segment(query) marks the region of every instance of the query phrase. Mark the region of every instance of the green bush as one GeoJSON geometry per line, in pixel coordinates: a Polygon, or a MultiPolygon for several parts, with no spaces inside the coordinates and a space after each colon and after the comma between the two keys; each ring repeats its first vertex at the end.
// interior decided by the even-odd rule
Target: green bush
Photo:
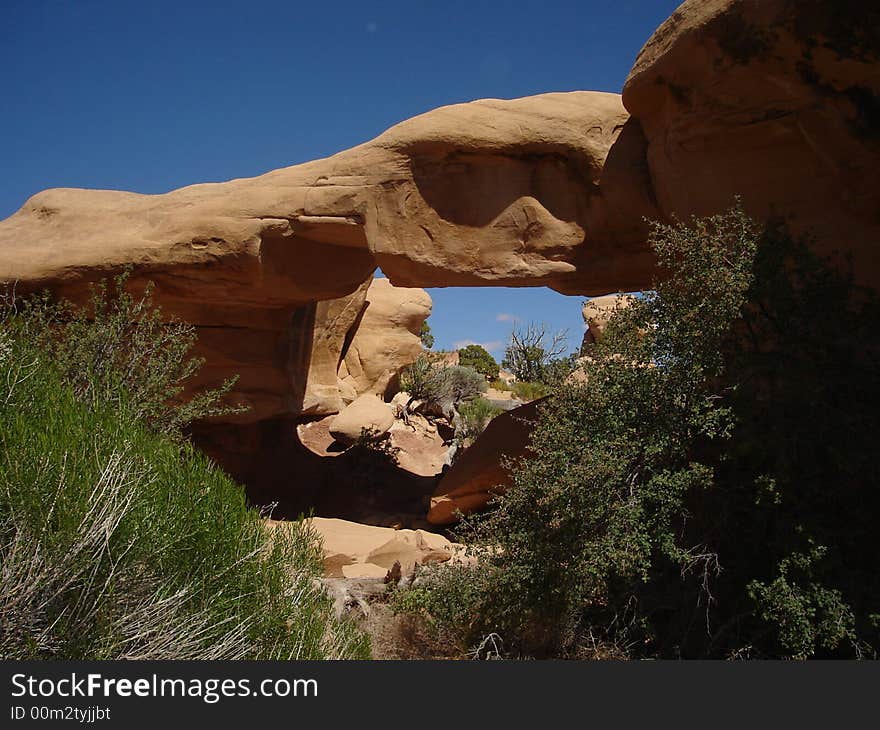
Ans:
{"type": "Polygon", "coordinates": [[[485,429],[492,419],[504,412],[501,408],[494,405],[484,398],[477,397],[461,405],[459,409],[460,424],[456,432],[456,438],[463,444],[472,443],[485,429]]]}
{"type": "Polygon", "coordinates": [[[43,328],[53,311],[44,299],[33,307],[8,306],[0,320],[0,565],[0,656],[7,659],[223,659],[254,658],[303,659],[367,657],[366,641],[347,624],[335,621],[327,597],[314,585],[321,568],[317,537],[305,524],[293,523],[268,533],[259,514],[246,506],[243,490],[185,442],[154,431],[151,426],[174,433],[195,409],[170,414],[160,402],[164,385],[130,389],[130,380],[102,367],[95,353],[114,353],[122,340],[145,350],[111,362],[133,364],[135,371],[148,361],[180,374],[169,358],[186,354],[187,329],[152,330],[155,340],[135,325],[136,339],[122,338],[123,322],[115,316],[87,320],[74,314],[67,333],[63,317],[50,317],[55,342],[43,328]],[[74,331],[83,342],[70,342],[74,331]]]}
{"type": "Polygon", "coordinates": [[[488,351],[480,345],[472,344],[458,350],[459,358],[459,364],[463,367],[468,367],[483,375],[489,380],[494,380],[498,378],[499,370],[499,365],[488,351]]]}
{"type": "Polygon", "coordinates": [[[512,392],[521,400],[528,402],[542,398],[548,395],[550,391],[549,387],[543,383],[539,382],[515,381],[511,386],[512,392]]]}
{"type": "Polygon", "coordinates": [[[401,375],[401,389],[409,393],[412,400],[422,400],[432,405],[440,407],[455,405],[475,397],[487,389],[485,378],[470,368],[458,366],[437,366],[425,357],[420,357],[417,361],[405,369],[401,375]]]}
{"type": "Polygon", "coordinates": [[[20,301],[6,300],[5,306],[9,312],[17,312],[20,316],[7,322],[7,326],[27,329],[21,333],[39,343],[65,382],[79,398],[92,402],[117,403],[121,408],[123,399],[134,417],[149,424],[153,429],[178,438],[183,428],[195,420],[238,412],[240,408],[224,404],[224,398],[238,379],[230,379],[213,389],[205,389],[183,400],[184,383],[196,375],[204,361],[187,355],[197,340],[194,326],[176,320],[164,321],[152,298],[152,284],[148,284],[142,296],[136,298],[124,289],[130,275],[126,272],[115,277],[111,284],[104,280],[93,286],[87,307],[76,307],[65,301],[53,304],[47,294],[20,301]]]}
{"type": "Polygon", "coordinates": [[[655,224],[651,241],[666,279],[629,308],[616,313],[585,366],[587,382],[558,389],[544,405],[530,443],[532,458],[517,462],[511,486],[489,513],[466,520],[460,536],[477,552],[480,568],[441,567],[431,590],[422,590],[419,603],[452,627],[466,644],[496,631],[512,655],[553,656],[752,657],[877,656],[880,573],[876,543],[880,474],[876,446],[880,392],[880,308],[876,295],[857,288],[839,262],[829,265],[774,223],[760,229],[738,209],[722,215],[669,226],[655,224]]]}
{"type": "Polygon", "coordinates": [[[426,320],[421,323],[419,334],[422,344],[424,348],[430,350],[433,346],[435,342],[435,339],[431,331],[431,327],[426,320]]]}

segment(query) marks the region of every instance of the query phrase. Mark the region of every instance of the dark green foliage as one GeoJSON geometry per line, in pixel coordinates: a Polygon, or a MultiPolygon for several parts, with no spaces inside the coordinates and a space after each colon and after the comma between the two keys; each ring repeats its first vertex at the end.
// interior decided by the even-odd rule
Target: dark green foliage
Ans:
{"type": "Polygon", "coordinates": [[[876,441],[880,395],[880,309],[875,295],[855,288],[846,272],[821,260],[775,225],[760,228],[738,211],[681,225],[653,227],[652,244],[668,277],[634,305],[615,314],[585,368],[587,383],[558,389],[543,408],[530,444],[534,457],[517,464],[512,485],[490,513],[467,521],[462,532],[480,556],[479,569],[442,569],[432,589],[423,591],[421,603],[472,643],[496,631],[513,654],[595,656],[748,657],[872,656],[877,652],[880,585],[876,531],[880,502],[876,441]]]}
{"type": "Polygon", "coordinates": [[[7,309],[0,323],[0,593],[0,656],[9,659],[157,659],[366,657],[365,641],[350,626],[334,621],[328,600],[313,583],[321,568],[317,538],[305,524],[292,523],[268,533],[259,514],[247,507],[242,489],[184,441],[156,432],[156,428],[174,433],[197,409],[170,414],[162,397],[181,371],[171,356],[185,360],[188,329],[157,326],[152,313],[134,306],[143,324],[126,327],[117,310],[110,308],[92,322],[68,310],[56,318],[44,300],[33,306],[7,309]],[[150,363],[161,371],[156,380],[140,386],[118,366],[123,362],[150,379],[150,363]]]}
{"type": "Polygon", "coordinates": [[[399,464],[399,455],[400,449],[393,444],[386,434],[379,433],[376,429],[362,428],[361,433],[356,442],[347,449],[345,466],[346,470],[357,475],[359,485],[365,492],[376,492],[384,487],[388,472],[399,464]]]}
{"type": "Polygon", "coordinates": [[[498,377],[499,371],[499,365],[488,351],[480,345],[472,344],[458,350],[459,356],[459,364],[464,367],[468,367],[483,375],[489,380],[494,380],[498,377]]]}
{"type": "Polygon", "coordinates": [[[435,339],[431,331],[430,325],[428,323],[426,319],[421,325],[419,334],[423,347],[430,350],[434,345],[435,339]]]}
{"type": "Polygon", "coordinates": [[[566,380],[578,366],[578,355],[574,353],[568,356],[556,358],[551,360],[545,365],[542,382],[550,388],[557,387],[565,383],[566,380]]]}

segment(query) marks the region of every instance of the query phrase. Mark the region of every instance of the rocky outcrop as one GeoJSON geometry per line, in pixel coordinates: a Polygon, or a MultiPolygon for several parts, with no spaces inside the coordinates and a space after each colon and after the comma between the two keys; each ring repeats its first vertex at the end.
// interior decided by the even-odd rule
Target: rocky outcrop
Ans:
{"type": "Polygon", "coordinates": [[[354,444],[365,434],[377,438],[387,433],[394,423],[394,414],[389,405],[373,394],[366,394],[359,397],[344,409],[330,422],[329,433],[339,442],[346,445],[354,444]]]}
{"type": "Polygon", "coordinates": [[[340,385],[338,371],[347,346],[357,329],[367,303],[367,297],[376,280],[372,279],[365,282],[350,296],[319,302],[314,306],[314,323],[297,331],[301,337],[290,350],[297,355],[291,361],[302,361],[302,368],[291,368],[290,374],[294,389],[304,391],[299,411],[303,415],[319,415],[337,413],[357,397],[358,393],[354,391],[349,397],[349,391],[340,385]],[[303,378],[305,382],[296,382],[303,378]]]}
{"type": "MultiPolygon", "coordinates": [[[[430,307],[421,293],[396,287],[455,286],[547,286],[565,293],[587,295],[643,289],[654,275],[644,219],[710,214],[728,208],[738,194],[752,216],[784,216],[796,232],[810,233],[820,250],[849,254],[857,280],[880,288],[880,8],[855,0],[688,0],[657,30],[640,53],[621,96],[596,92],[553,93],[512,100],[489,99],[440,108],[398,124],[372,141],[333,156],[246,179],[189,186],[161,195],[67,189],[39,192],[0,225],[0,282],[15,282],[19,294],[46,287],[77,302],[86,299],[88,283],[131,266],[133,290],[153,280],[162,311],[196,325],[205,366],[193,386],[216,385],[233,374],[241,376],[231,396],[249,411],[227,419],[269,424],[280,432],[291,419],[335,413],[364,393],[385,393],[399,366],[414,355],[418,320],[430,307]],[[388,276],[390,284],[371,283],[377,266],[388,276]]],[[[486,501],[478,490],[459,494],[457,503],[486,501]]]]}
{"type": "Polygon", "coordinates": [[[397,391],[398,375],[403,368],[416,360],[423,350],[419,334],[420,326],[431,313],[431,297],[423,289],[394,287],[388,279],[378,278],[372,280],[367,293],[365,307],[338,371],[341,391],[359,395],[369,393],[389,398],[397,391]]]}
{"type": "MultiPolygon", "coordinates": [[[[618,94],[573,92],[506,101],[485,100],[441,108],[397,125],[371,142],[322,160],[277,170],[255,178],[191,186],[160,195],[69,189],[48,190],[31,197],[17,213],[0,223],[0,281],[16,281],[20,293],[46,286],[75,301],[85,300],[88,282],[132,266],[131,289],[154,280],[157,300],[165,313],[195,324],[206,365],[197,384],[216,384],[233,374],[241,376],[232,396],[250,409],[234,420],[333,413],[358,393],[377,389],[399,355],[385,352],[371,367],[364,342],[344,365],[340,392],[332,373],[366,297],[365,288],[378,264],[397,287],[469,285],[550,286],[568,292],[599,293],[610,285],[635,289],[648,281],[652,259],[645,249],[641,217],[652,212],[643,161],[644,143],[638,125],[630,124],[618,94]]],[[[426,303],[410,296],[411,309],[402,315],[408,330],[426,303]]],[[[377,316],[383,306],[377,296],[372,307],[377,316]]],[[[374,319],[367,306],[366,323],[374,319]]]]}
{"type": "Polygon", "coordinates": [[[736,195],[741,196],[747,212],[760,217],[775,215],[787,218],[793,230],[810,234],[822,250],[852,254],[854,274],[863,282],[880,287],[880,90],[880,5],[853,0],[688,0],[656,31],[640,53],[623,89],[623,101],[630,113],[637,118],[647,140],[647,165],[659,210],[665,217],[713,214],[730,206],[736,195]]]}
{"type": "Polygon", "coordinates": [[[638,288],[651,270],[638,221],[650,193],[633,173],[645,144],[636,125],[630,125],[618,94],[570,91],[512,100],[484,100],[441,108],[401,123],[370,142],[322,160],[281,169],[253,178],[191,186],[160,195],[69,189],[48,190],[31,197],[18,212],[0,224],[0,273],[25,285],[51,284],[76,289],[78,280],[133,264],[137,276],[156,279],[160,293],[191,320],[219,319],[222,308],[269,307],[344,297],[356,289],[378,264],[396,286],[468,285],[547,286],[582,292],[607,287],[609,276],[638,288]]]}
{"type": "Polygon", "coordinates": [[[431,499],[428,520],[433,525],[446,525],[457,521],[459,513],[467,514],[485,507],[494,495],[502,492],[510,483],[510,475],[503,463],[505,457],[515,459],[526,454],[530,435],[542,401],[538,400],[519,407],[498,416],[489,423],[485,430],[457,460],[441,479],[431,499]]]}
{"type": "MultiPolygon", "coordinates": [[[[396,529],[365,525],[334,518],[310,518],[306,522],[317,534],[321,540],[324,556],[324,573],[326,577],[349,578],[384,578],[397,562],[403,575],[412,573],[415,566],[448,561],[461,553],[460,547],[442,536],[422,530],[396,529]]],[[[285,523],[267,519],[266,524],[269,529],[284,529],[285,523]]]]}
{"type": "Polygon", "coordinates": [[[582,309],[582,315],[587,328],[583,341],[584,346],[597,343],[601,340],[610,319],[614,312],[626,307],[633,301],[633,297],[628,295],[614,294],[610,295],[592,298],[584,302],[582,309]]]}

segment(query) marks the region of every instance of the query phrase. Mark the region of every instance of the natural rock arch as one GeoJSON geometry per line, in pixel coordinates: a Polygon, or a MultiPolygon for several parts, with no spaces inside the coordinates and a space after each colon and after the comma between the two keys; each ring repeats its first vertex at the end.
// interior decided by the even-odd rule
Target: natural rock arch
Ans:
{"type": "MultiPolygon", "coordinates": [[[[850,253],[858,280],[880,286],[880,72],[880,11],[855,0],[688,0],[659,28],[640,53],[621,96],[596,92],[555,93],[508,101],[484,100],[444,107],[403,122],[369,142],[333,156],[248,179],[191,186],[161,195],[63,189],[40,192],[0,225],[0,280],[16,283],[20,292],[46,287],[75,300],[82,299],[88,282],[131,265],[133,287],[153,279],[163,311],[196,324],[206,365],[199,384],[241,374],[235,396],[251,408],[240,420],[258,422],[334,412],[345,398],[347,372],[340,371],[368,307],[370,281],[379,266],[396,286],[548,286],[564,293],[589,295],[644,288],[653,275],[644,219],[718,212],[741,194],[746,210],[757,216],[780,215],[824,250],[850,253]]],[[[394,330],[406,341],[421,314],[410,312],[394,330]]]]}

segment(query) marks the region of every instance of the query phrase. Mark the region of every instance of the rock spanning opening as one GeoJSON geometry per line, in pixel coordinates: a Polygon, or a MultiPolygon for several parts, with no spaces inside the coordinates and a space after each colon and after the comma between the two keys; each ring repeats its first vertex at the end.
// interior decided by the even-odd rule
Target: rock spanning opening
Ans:
{"type": "MultiPolygon", "coordinates": [[[[827,0],[805,7],[795,0],[719,0],[711,3],[689,0],[645,44],[620,95],[596,92],[551,93],[515,100],[488,99],[440,108],[398,124],[372,141],[333,156],[248,179],[186,187],[161,195],[67,189],[39,192],[0,225],[0,278],[23,294],[46,287],[77,302],[87,298],[87,284],[131,266],[131,287],[156,282],[156,299],[166,314],[195,324],[206,366],[192,386],[217,385],[233,374],[242,376],[231,396],[249,409],[245,415],[200,427],[196,440],[256,494],[290,467],[307,470],[312,457],[344,464],[344,458],[311,454],[295,437],[297,421],[334,414],[363,393],[387,394],[403,352],[429,304],[391,302],[387,311],[402,311],[399,346],[386,348],[383,337],[369,336],[371,318],[384,310],[370,296],[372,271],[381,266],[396,287],[471,286],[545,286],[568,294],[597,295],[649,286],[655,264],[647,246],[645,220],[712,214],[727,209],[738,194],[751,217],[783,216],[795,233],[809,233],[819,250],[850,254],[858,282],[876,287],[880,281],[876,248],[880,232],[880,151],[864,99],[880,97],[877,49],[868,42],[856,49],[803,28],[826,28],[835,5],[827,0]],[[759,52],[743,53],[728,31],[737,24],[774,30],[759,52]],[[382,358],[365,357],[373,348],[382,358]]],[[[332,503],[332,484],[310,504],[332,503]]]]}

